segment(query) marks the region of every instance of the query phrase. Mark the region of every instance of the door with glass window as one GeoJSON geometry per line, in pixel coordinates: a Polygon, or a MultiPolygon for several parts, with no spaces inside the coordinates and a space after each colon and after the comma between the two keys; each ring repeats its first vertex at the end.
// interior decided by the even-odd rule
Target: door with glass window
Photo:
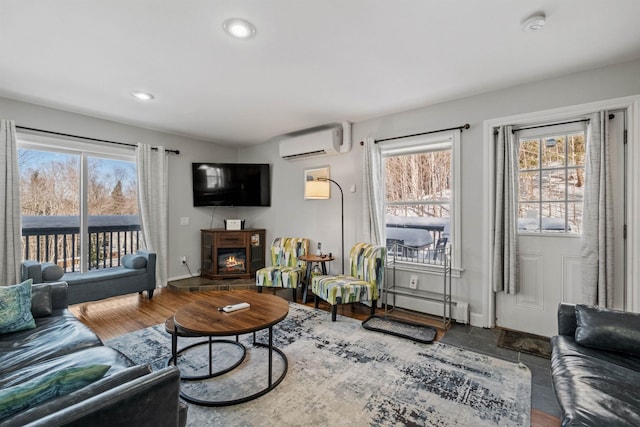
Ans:
{"type": "MultiPolygon", "coordinates": [[[[517,294],[511,295],[501,292],[496,294],[496,326],[550,337],[557,333],[557,307],[560,302],[582,303],[581,267],[582,201],[586,183],[584,174],[586,121],[562,125],[534,128],[518,131],[515,136],[519,147],[518,181],[519,185],[518,216],[518,235],[519,289],[517,294]]],[[[624,146],[622,136],[624,125],[623,114],[619,114],[619,120],[611,120],[610,146],[616,241],[615,256],[617,263],[614,267],[615,299],[619,304],[623,304],[624,296],[624,240],[622,234],[624,226],[624,146]]]]}

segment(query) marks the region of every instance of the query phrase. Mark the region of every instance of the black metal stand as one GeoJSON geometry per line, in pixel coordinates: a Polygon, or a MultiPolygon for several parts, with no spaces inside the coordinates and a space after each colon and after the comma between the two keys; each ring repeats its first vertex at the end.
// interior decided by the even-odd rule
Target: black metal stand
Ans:
{"type": "MultiPolygon", "coordinates": [[[[190,348],[209,343],[209,374],[200,376],[191,376],[189,377],[181,376],[181,380],[192,381],[209,379],[231,371],[241,364],[245,358],[246,352],[246,347],[238,342],[238,337],[236,334],[236,341],[226,340],[213,340],[210,336],[208,341],[199,342],[186,347],[178,352],[177,349],[177,339],[179,334],[174,326],[172,333],[172,355],[167,364],[173,363],[177,368],[177,355],[190,348]],[[240,360],[231,367],[217,372],[212,372],[212,344],[216,342],[222,342],[235,344],[243,348],[244,352],[240,360]]],[[[288,370],[288,360],[285,354],[279,349],[273,346],[273,327],[269,326],[268,343],[261,343],[256,341],[256,335],[253,331],[253,346],[268,348],[268,383],[267,387],[253,394],[234,399],[221,401],[216,401],[201,399],[188,395],[181,390],[180,397],[186,401],[195,404],[203,406],[214,407],[229,406],[247,402],[262,396],[272,390],[282,382],[288,370]],[[283,371],[275,381],[273,379],[273,352],[278,353],[284,362],[283,371]]]]}
{"type": "Polygon", "coordinates": [[[341,262],[342,267],[341,270],[344,275],[344,266],[345,262],[344,251],[344,194],[342,189],[340,185],[335,181],[329,178],[321,177],[317,179],[320,181],[326,181],[334,183],[339,189],[341,193],[341,237],[342,235],[341,246],[342,255],[341,262]]]}

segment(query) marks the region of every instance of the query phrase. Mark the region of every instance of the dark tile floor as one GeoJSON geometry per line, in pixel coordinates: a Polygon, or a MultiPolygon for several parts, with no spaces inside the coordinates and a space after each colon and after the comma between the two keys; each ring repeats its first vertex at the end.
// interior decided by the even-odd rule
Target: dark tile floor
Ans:
{"type": "Polygon", "coordinates": [[[453,324],[440,340],[440,342],[460,347],[498,358],[514,362],[522,362],[532,371],[532,409],[536,409],[560,418],[560,410],[551,386],[550,360],[498,347],[497,343],[501,332],[499,328],[487,329],[460,324],[453,324]]]}

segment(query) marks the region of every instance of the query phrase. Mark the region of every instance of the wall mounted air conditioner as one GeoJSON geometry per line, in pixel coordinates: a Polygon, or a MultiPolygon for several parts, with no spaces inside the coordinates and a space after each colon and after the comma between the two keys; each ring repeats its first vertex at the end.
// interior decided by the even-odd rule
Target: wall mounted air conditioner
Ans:
{"type": "Polygon", "coordinates": [[[279,150],[281,158],[290,160],[323,155],[333,155],[348,152],[351,148],[351,124],[347,122],[342,124],[329,125],[305,130],[289,134],[282,137],[279,144],[279,150]]]}

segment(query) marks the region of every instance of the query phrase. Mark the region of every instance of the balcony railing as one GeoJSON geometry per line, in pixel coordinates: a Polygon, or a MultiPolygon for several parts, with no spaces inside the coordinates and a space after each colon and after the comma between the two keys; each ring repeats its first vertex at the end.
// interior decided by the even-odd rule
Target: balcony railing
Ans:
{"type": "MultiPolygon", "coordinates": [[[[80,218],[76,216],[22,216],[22,257],[26,260],[34,260],[40,262],[52,262],[62,267],[65,272],[80,271],[80,218]]],[[[88,231],[89,239],[87,258],[88,262],[87,269],[94,269],[120,266],[120,258],[127,253],[132,253],[139,249],[141,240],[139,219],[138,215],[107,215],[103,216],[88,216],[88,231]]]]}

